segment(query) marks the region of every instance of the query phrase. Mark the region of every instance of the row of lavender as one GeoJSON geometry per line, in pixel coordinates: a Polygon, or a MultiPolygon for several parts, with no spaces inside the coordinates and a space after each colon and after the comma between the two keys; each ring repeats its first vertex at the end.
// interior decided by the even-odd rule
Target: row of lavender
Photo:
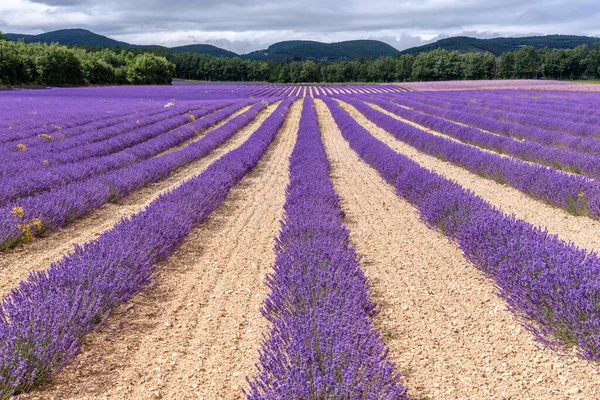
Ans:
{"type": "Polygon", "coordinates": [[[507,95],[497,91],[495,92],[456,92],[451,95],[443,92],[435,93],[435,96],[413,93],[409,96],[414,100],[443,107],[450,107],[459,111],[473,112],[497,119],[510,121],[523,125],[537,126],[543,129],[572,132],[576,135],[583,136],[598,133],[597,129],[600,122],[600,113],[597,107],[600,99],[597,94],[580,95],[546,96],[540,97],[539,93],[531,91],[521,91],[507,95]],[[539,114],[540,109],[551,109],[553,113],[552,118],[539,114]],[[589,131],[595,126],[595,131],[589,131]]]}
{"type": "Polygon", "coordinates": [[[484,151],[473,146],[456,142],[450,139],[429,133],[421,129],[412,126],[373,108],[362,101],[354,98],[345,97],[346,100],[360,111],[370,120],[402,141],[425,153],[442,159],[464,168],[472,172],[503,184],[508,184],[526,194],[577,215],[585,215],[595,218],[600,218],[600,185],[598,181],[574,174],[570,174],[548,167],[534,164],[484,151]]]}
{"type": "MultiPolygon", "coordinates": [[[[412,96],[390,97],[397,103],[421,112],[485,130],[499,135],[538,143],[544,145],[568,149],[582,153],[589,153],[595,155],[600,155],[600,142],[598,138],[600,134],[600,127],[588,125],[589,135],[576,134],[567,130],[546,129],[531,125],[523,125],[508,121],[503,118],[494,118],[479,114],[470,108],[466,109],[459,107],[447,105],[436,101],[434,96],[425,102],[417,101],[412,96]]],[[[535,118],[537,114],[545,114],[549,125],[556,121],[560,121],[560,117],[553,115],[556,105],[552,104],[545,107],[540,107],[535,114],[530,113],[525,118],[529,120],[535,118]]],[[[563,102],[568,101],[564,97],[563,102]]]]}
{"type": "MultiPolygon", "coordinates": [[[[29,279],[3,299],[0,311],[0,399],[6,399],[42,383],[59,371],[76,356],[87,333],[105,320],[109,313],[149,284],[156,269],[156,263],[170,255],[193,227],[205,220],[225,198],[230,188],[255,166],[267,149],[284,121],[288,109],[295,97],[283,101],[247,141],[215,162],[203,173],[187,181],[173,191],[159,197],[143,211],[123,220],[96,240],[76,248],[75,252],[52,264],[48,270],[32,273],[29,279]]],[[[214,148],[222,138],[219,134],[205,137],[206,148],[214,148]]]]}
{"type": "Polygon", "coordinates": [[[266,280],[271,293],[265,301],[263,314],[271,324],[271,330],[262,345],[258,377],[250,380],[249,399],[407,399],[406,391],[388,358],[384,343],[372,326],[375,305],[368,298],[369,290],[367,281],[354,250],[349,243],[349,233],[342,223],[342,209],[329,176],[329,165],[321,139],[314,103],[310,96],[304,102],[297,142],[290,159],[290,182],[286,191],[285,215],[275,249],[276,259],[273,272],[266,280]]]}
{"type": "MultiPolygon", "coordinates": [[[[372,103],[405,119],[444,134],[460,141],[499,153],[519,158],[523,160],[540,164],[563,170],[567,172],[585,175],[595,179],[600,178],[600,159],[595,155],[575,151],[568,149],[542,145],[535,142],[520,140],[487,132],[476,128],[455,123],[446,119],[412,110],[381,98],[370,98],[362,97],[361,99],[372,103]]],[[[600,141],[596,141],[600,147],[600,141]]]]}
{"type": "MultiPolygon", "coordinates": [[[[109,129],[109,134],[103,137],[103,132],[98,132],[99,141],[95,143],[84,143],[61,152],[50,148],[41,152],[42,160],[39,153],[33,152],[32,157],[26,161],[15,161],[7,160],[0,168],[0,175],[4,172],[4,176],[0,177],[0,205],[49,190],[56,187],[75,182],[133,164],[156,154],[186,140],[183,135],[179,135],[176,129],[185,126],[197,118],[201,118],[227,106],[227,104],[216,103],[205,107],[201,107],[188,113],[177,112],[173,117],[163,120],[159,117],[156,121],[142,128],[131,127],[115,129],[109,129]],[[162,145],[156,146],[157,141],[162,145]]],[[[229,114],[246,104],[242,103],[226,110],[229,114]]]]}
{"type": "MultiPolygon", "coordinates": [[[[100,120],[94,123],[61,130],[55,135],[42,135],[20,141],[16,146],[13,142],[0,146],[0,150],[5,156],[6,164],[2,164],[2,176],[6,175],[9,168],[20,171],[42,166],[50,166],[79,161],[80,159],[98,156],[111,153],[110,147],[115,146],[109,142],[108,148],[96,148],[100,142],[118,138],[122,135],[126,137],[136,137],[140,130],[164,121],[186,116],[191,119],[192,113],[202,109],[202,113],[209,113],[215,110],[232,104],[234,102],[218,101],[202,101],[160,110],[145,114],[126,115],[117,119],[100,120]],[[79,153],[71,151],[76,147],[79,153]]],[[[187,120],[182,120],[180,125],[186,124],[187,120]]],[[[140,142],[144,140],[143,136],[137,140],[140,142]]],[[[121,148],[128,147],[123,144],[121,148]]]]}
{"type": "Polygon", "coordinates": [[[228,100],[285,96],[296,87],[288,85],[196,85],[183,87],[149,86],[132,88],[122,87],[80,88],[56,88],[41,90],[15,90],[3,92],[0,101],[2,108],[2,120],[0,120],[0,143],[12,142],[16,145],[21,140],[45,134],[54,135],[60,130],[94,123],[121,116],[128,116],[135,120],[134,114],[161,110],[173,104],[184,106],[191,102],[214,100],[228,100]]]}
{"type": "MultiPolygon", "coordinates": [[[[505,298],[510,308],[529,330],[540,340],[549,345],[575,345],[585,358],[596,360],[600,358],[600,305],[598,301],[600,286],[600,258],[596,255],[561,241],[555,236],[526,222],[505,215],[479,197],[454,182],[424,168],[408,158],[394,151],[373,136],[355,120],[332,98],[323,97],[344,136],[350,145],[365,161],[376,169],[386,181],[394,185],[399,195],[405,198],[419,210],[422,220],[431,227],[437,229],[459,245],[468,259],[498,286],[500,295],[505,298]]],[[[406,124],[402,130],[411,128],[406,124]]]]}
{"type": "MultiPolygon", "coordinates": [[[[238,130],[252,121],[265,105],[278,99],[270,99],[269,101],[259,102],[248,110],[197,140],[180,149],[151,158],[149,157],[185,141],[195,137],[198,133],[230,115],[234,111],[242,107],[243,103],[238,103],[190,123],[184,127],[124,151],[127,154],[138,154],[136,162],[124,167],[90,175],[86,179],[74,180],[65,185],[57,185],[42,193],[32,196],[19,199],[0,208],[0,249],[12,247],[48,230],[60,227],[108,202],[121,198],[151,182],[156,182],[166,177],[174,170],[189,163],[200,159],[233,136],[238,130]]],[[[75,164],[73,168],[75,172],[79,166],[75,164]]]]}

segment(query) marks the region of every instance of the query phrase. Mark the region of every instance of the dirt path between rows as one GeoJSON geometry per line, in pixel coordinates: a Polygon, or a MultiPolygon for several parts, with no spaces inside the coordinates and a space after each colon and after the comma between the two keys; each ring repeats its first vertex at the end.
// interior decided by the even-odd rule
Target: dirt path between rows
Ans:
{"type": "MultiPolygon", "coordinates": [[[[184,181],[200,173],[213,162],[224,154],[241,145],[250,135],[274,110],[277,104],[273,104],[257,116],[256,120],[238,132],[227,142],[202,159],[187,165],[177,170],[166,179],[149,185],[133,193],[117,202],[104,205],[58,231],[11,250],[0,252],[0,298],[28,276],[29,272],[47,268],[49,264],[59,259],[65,254],[73,250],[74,246],[95,239],[103,232],[111,228],[122,218],[142,210],[160,194],[173,189],[178,186],[184,181]]],[[[223,125],[235,115],[214,126],[211,130],[223,125]]]]}
{"type": "Polygon", "coordinates": [[[351,232],[351,240],[362,259],[361,264],[370,282],[380,313],[374,322],[390,349],[390,356],[404,376],[412,399],[577,399],[600,398],[600,373],[589,364],[571,356],[561,358],[551,351],[538,349],[530,336],[505,309],[505,302],[495,295],[493,284],[483,279],[477,270],[468,266],[459,249],[440,234],[427,228],[419,219],[414,208],[395,194],[393,187],[381,179],[376,171],[360,160],[342,137],[325,105],[316,101],[327,154],[332,165],[332,178],[346,216],[345,223],[351,232]]]}
{"type": "Polygon", "coordinates": [[[550,233],[558,235],[560,239],[571,242],[590,251],[600,252],[600,222],[584,216],[575,216],[561,209],[547,204],[533,198],[508,185],[503,185],[476,175],[465,169],[420,152],[416,149],[396,139],[389,133],[379,128],[356,109],[348,104],[341,102],[340,104],[360,123],[376,137],[394,150],[410,158],[426,168],[457,182],[463,187],[472,191],[490,203],[498,207],[506,214],[513,214],[518,218],[529,222],[536,226],[545,227],[550,233]]]}
{"type": "Polygon", "coordinates": [[[243,399],[240,387],[246,386],[245,375],[254,375],[261,338],[267,324],[259,311],[269,290],[264,284],[265,274],[271,271],[274,260],[274,239],[278,234],[288,180],[288,159],[295,143],[302,104],[300,99],[292,106],[285,124],[275,141],[255,170],[232,189],[227,198],[209,221],[191,233],[177,252],[161,267],[162,273],[156,285],[136,297],[132,302],[134,308],[126,317],[127,325],[113,333],[107,330],[91,335],[80,358],[82,365],[69,367],[47,388],[22,398],[31,399],[243,399]]]}

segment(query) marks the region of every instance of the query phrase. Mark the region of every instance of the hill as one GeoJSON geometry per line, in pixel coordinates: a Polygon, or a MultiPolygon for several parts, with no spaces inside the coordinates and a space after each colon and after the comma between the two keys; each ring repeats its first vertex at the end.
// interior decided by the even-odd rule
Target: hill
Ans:
{"type": "Polygon", "coordinates": [[[147,49],[160,49],[177,53],[188,52],[228,57],[239,57],[251,60],[282,61],[295,58],[322,61],[353,60],[363,58],[376,58],[384,56],[394,56],[400,54],[414,54],[433,50],[439,48],[462,53],[488,51],[498,56],[507,51],[515,51],[524,45],[530,45],[538,49],[545,47],[571,49],[583,44],[593,47],[594,43],[600,42],[600,38],[584,36],[564,35],[556,35],[521,37],[510,37],[487,39],[480,39],[463,36],[447,38],[422,46],[410,48],[400,52],[393,47],[383,42],[374,40],[354,40],[335,43],[327,43],[299,40],[278,42],[265,49],[242,55],[208,44],[194,44],[169,48],[156,45],[137,45],[115,40],[84,29],[64,29],[36,35],[12,34],[5,34],[6,38],[13,40],[23,39],[27,43],[39,42],[48,43],[56,42],[66,45],[81,45],[91,47],[113,47],[147,49]]]}
{"type": "Polygon", "coordinates": [[[367,57],[374,58],[385,56],[393,56],[399,54],[398,50],[387,44],[379,41],[371,40],[356,40],[333,43],[325,43],[313,41],[307,41],[297,40],[295,41],[285,41],[276,43],[263,50],[258,50],[242,56],[244,59],[257,60],[282,61],[286,59],[300,58],[301,59],[312,59],[322,61],[351,60],[367,57]]]}
{"type": "Polygon", "coordinates": [[[230,58],[233,57],[238,57],[238,54],[212,45],[206,44],[194,44],[190,45],[181,46],[170,48],[171,52],[178,53],[189,52],[201,54],[206,54],[218,57],[222,56],[230,58]]]}
{"type": "Polygon", "coordinates": [[[399,53],[404,54],[413,54],[430,51],[435,49],[440,48],[450,51],[457,51],[461,53],[476,52],[483,52],[488,51],[498,56],[505,52],[514,51],[525,45],[530,45],[537,49],[540,49],[545,47],[561,49],[572,49],[580,45],[585,44],[591,48],[595,42],[600,42],[600,38],[584,36],[566,35],[548,35],[544,36],[518,37],[510,37],[486,39],[480,39],[469,37],[461,36],[442,39],[426,45],[410,48],[399,53]]]}
{"type": "Polygon", "coordinates": [[[10,33],[4,35],[7,39],[14,40],[22,39],[27,43],[31,43],[40,42],[49,44],[55,42],[65,45],[73,46],[74,45],[80,45],[92,47],[120,47],[125,48],[136,47],[128,43],[115,40],[92,32],[84,29],[65,29],[61,30],[53,31],[37,35],[10,34],[10,33]]]}
{"type": "MultiPolygon", "coordinates": [[[[328,61],[341,60],[351,60],[366,57],[376,58],[383,56],[391,56],[399,54],[398,50],[382,42],[371,40],[355,40],[336,43],[324,43],[313,41],[286,41],[275,43],[265,50],[260,50],[241,56],[245,59],[279,61],[296,58],[328,61]]],[[[137,45],[115,40],[84,29],[64,29],[36,35],[14,34],[5,34],[6,38],[12,40],[22,39],[28,43],[39,42],[48,43],[57,42],[64,45],[81,45],[91,47],[112,47],[169,50],[176,53],[190,52],[215,56],[234,57],[240,56],[233,52],[208,44],[194,44],[169,48],[156,45],[137,45]]]]}

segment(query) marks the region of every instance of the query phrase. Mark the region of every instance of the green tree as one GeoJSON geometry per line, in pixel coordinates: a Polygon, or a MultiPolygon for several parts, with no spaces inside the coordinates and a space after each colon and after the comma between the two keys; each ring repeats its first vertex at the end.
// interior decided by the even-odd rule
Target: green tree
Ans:
{"type": "Polygon", "coordinates": [[[174,66],[165,59],[149,53],[146,53],[131,57],[126,56],[127,61],[127,81],[132,84],[162,84],[171,83],[174,71],[174,66]]]}
{"type": "Polygon", "coordinates": [[[533,46],[523,46],[515,53],[514,64],[514,74],[516,78],[527,79],[533,79],[537,78],[537,55],[533,46]]]}
{"type": "Polygon", "coordinates": [[[593,78],[597,79],[600,78],[600,43],[595,43],[593,48],[587,55],[583,62],[585,70],[585,75],[589,78],[593,78]]]}
{"type": "Polygon", "coordinates": [[[516,78],[515,71],[515,52],[506,52],[501,55],[499,62],[498,73],[498,77],[502,79],[512,79],[516,78]]]}

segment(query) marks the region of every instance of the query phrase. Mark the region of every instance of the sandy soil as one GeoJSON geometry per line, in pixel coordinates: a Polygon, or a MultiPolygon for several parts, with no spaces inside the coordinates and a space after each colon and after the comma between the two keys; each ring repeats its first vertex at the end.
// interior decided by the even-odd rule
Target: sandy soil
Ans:
{"type": "Polygon", "coordinates": [[[503,185],[476,175],[464,169],[420,152],[414,148],[396,139],[384,130],[379,128],[353,107],[341,101],[342,106],[351,113],[354,118],[364,126],[376,137],[398,152],[407,156],[421,165],[461,184],[464,188],[469,189],[506,213],[514,215],[537,226],[547,227],[548,231],[556,235],[563,240],[572,242],[591,251],[600,251],[600,222],[583,216],[574,216],[563,210],[544,203],[528,196],[511,186],[503,185]]]}
{"type": "Polygon", "coordinates": [[[332,165],[332,177],[346,216],[345,222],[351,233],[351,239],[362,259],[361,264],[370,280],[374,299],[379,305],[380,314],[376,319],[376,325],[390,349],[390,355],[403,375],[413,399],[591,399],[600,397],[600,373],[590,364],[572,356],[559,357],[556,353],[537,348],[534,341],[505,308],[504,302],[495,295],[493,284],[485,279],[472,267],[468,267],[458,248],[420,222],[414,208],[395,194],[392,186],[384,182],[374,170],[361,161],[342,138],[325,105],[317,101],[326,149],[332,165]]]}
{"type": "MultiPolygon", "coordinates": [[[[65,254],[73,250],[75,244],[82,244],[97,237],[103,232],[111,228],[122,218],[142,210],[160,194],[179,186],[182,182],[200,173],[214,161],[227,152],[241,145],[269,114],[277,107],[275,103],[257,116],[256,120],[243,129],[236,133],[232,139],[210,153],[207,157],[178,169],[165,180],[151,184],[133,193],[117,202],[104,205],[60,230],[16,248],[0,253],[0,296],[3,296],[21,281],[26,279],[29,272],[47,268],[49,264],[59,259],[65,254]]],[[[227,122],[229,118],[211,128],[213,129],[227,122]]]]}
{"type": "MultiPolygon", "coordinates": [[[[302,103],[298,100],[291,109],[285,124],[274,143],[256,169],[232,189],[227,199],[209,221],[191,233],[178,251],[163,265],[155,286],[138,295],[132,302],[133,310],[125,316],[119,329],[104,331],[92,334],[79,358],[81,365],[68,367],[48,387],[23,397],[23,399],[235,399],[243,397],[240,387],[245,386],[245,376],[254,374],[262,332],[266,330],[266,321],[259,312],[268,291],[263,281],[274,261],[274,239],[279,230],[288,179],[288,159],[295,143],[302,103]]],[[[116,325],[120,321],[116,317],[111,321],[116,325]]]]}

